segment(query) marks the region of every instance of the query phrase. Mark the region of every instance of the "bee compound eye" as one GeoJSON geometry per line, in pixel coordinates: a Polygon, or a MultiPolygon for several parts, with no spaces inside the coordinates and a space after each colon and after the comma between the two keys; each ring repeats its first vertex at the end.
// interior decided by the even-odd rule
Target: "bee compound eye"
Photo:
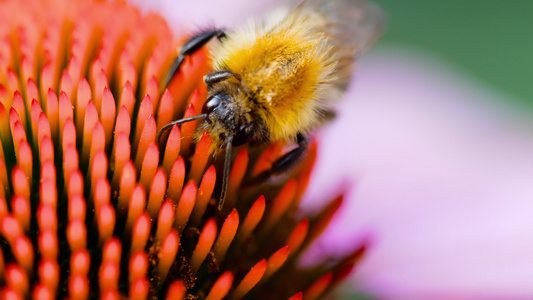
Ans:
{"type": "Polygon", "coordinates": [[[203,107],[202,110],[203,113],[208,113],[212,112],[215,108],[219,107],[222,101],[220,96],[219,95],[215,95],[209,98],[208,98],[203,107]]]}
{"type": "Polygon", "coordinates": [[[250,123],[246,123],[246,124],[241,125],[238,132],[235,136],[233,142],[233,146],[238,146],[243,144],[249,141],[252,137],[252,128],[250,123]]]}

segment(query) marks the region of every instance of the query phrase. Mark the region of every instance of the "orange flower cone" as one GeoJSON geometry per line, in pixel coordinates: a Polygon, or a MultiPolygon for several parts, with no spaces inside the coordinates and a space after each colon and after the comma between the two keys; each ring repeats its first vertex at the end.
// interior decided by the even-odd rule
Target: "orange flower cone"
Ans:
{"type": "Polygon", "coordinates": [[[309,179],[316,152],[315,144],[304,161],[294,172],[260,185],[246,185],[247,179],[267,168],[282,153],[283,145],[278,143],[263,149],[241,149],[234,158],[229,180],[227,200],[222,211],[217,210],[222,160],[208,156],[211,140],[206,134],[197,142],[192,139],[196,121],[172,128],[160,144],[156,139],[157,131],[172,120],[197,114],[205,99],[205,88],[201,78],[209,69],[205,50],[189,58],[166,90],[161,86],[183,38],[175,38],[162,18],[151,14],[144,16],[135,8],[121,1],[105,2],[54,0],[44,1],[16,0],[0,2],[0,209],[0,290],[2,299],[85,299],[98,297],[108,299],[242,299],[320,299],[342,281],[360,257],[364,247],[336,263],[302,270],[297,267],[299,255],[322,232],[343,199],[338,197],[322,213],[308,219],[298,219],[294,215],[309,179]]]}

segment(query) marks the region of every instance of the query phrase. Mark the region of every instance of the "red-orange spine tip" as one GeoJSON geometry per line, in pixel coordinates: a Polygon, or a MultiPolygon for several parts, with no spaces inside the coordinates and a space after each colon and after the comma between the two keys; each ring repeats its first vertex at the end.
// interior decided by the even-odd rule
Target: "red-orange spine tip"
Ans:
{"type": "Polygon", "coordinates": [[[68,287],[70,299],[75,300],[83,300],[88,299],[89,291],[89,283],[88,278],[84,275],[79,274],[75,275],[71,275],[69,279],[68,287]]]}
{"type": "Polygon", "coordinates": [[[30,274],[32,273],[34,257],[34,253],[32,244],[28,237],[24,235],[19,235],[21,236],[16,237],[14,242],[12,246],[12,251],[15,258],[19,265],[24,269],[26,273],[30,274]]]}
{"type": "Polygon", "coordinates": [[[68,66],[68,70],[69,76],[70,76],[73,83],[79,81],[81,74],[81,65],[80,60],[76,55],[72,55],[69,62],[68,66]]]}
{"type": "Polygon", "coordinates": [[[23,125],[27,124],[26,121],[26,117],[25,106],[24,101],[22,96],[18,90],[14,92],[12,108],[10,110],[10,120],[11,122],[12,111],[16,112],[18,116],[20,121],[23,125]]]}
{"type": "Polygon", "coordinates": [[[12,288],[8,287],[6,287],[2,289],[0,296],[1,299],[10,300],[23,300],[24,298],[20,293],[12,288]]]}
{"type": "Polygon", "coordinates": [[[174,222],[174,205],[171,199],[167,199],[162,203],[157,219],[156,235],[155,236],[156,241],[161,241],[168,233],[171,229],[174,222]]]}
{"type": "Polygon", "coordinates": [[[54,71],[52,66],[50,63],[46,63],[43,67],[41,71],[41,77],[40,75],[41,83],[41,93],[44,95],[47,90],[53,87],[54,83],[54,77],[53,73],[54,71]]]}
{"type": "Polygon", "coordinates": [[[25,198],[21,196],[13,196],[11,207],[13,212],[13,216],[17,219],[19,223],[22,227],[25,232],[28,232],[30,227],[31,209],[29,201],[25,198]]]}
{"type": "Polygon", "coordinates": [[[189,98],[189,102],[188,105],[192,105],[195,107],[199,108],[203,107],[207,97],[207,91],[206,87],[202,83],[201,87],[194,90],[189,98]]]}
{"type": "Polygon", "coordinates": [[[27,178],[32,178],[33,168],[33,157],[31,148],[29,144],[26,140],[21,140],[20,144],[19,145],[18,152],[16,152],[17,156],[17,160],[19,167],[23,170],[26,175],[27,178]]]}
{"type": "Polygon", "coordinates": [[[283,146],[284,146],[282,142],[276,142],[268,147],[260,156],[256,161],[256,162],[252,169],[251,176],[257,175],[261,172],[270,169],[272,165],[272,162],[276,161],[280,157],[283,150],[283,146]]]}
{"type": "Polygon", "coordinates": [[[143,160],[145,159],[145,155],[151,145],[155,144],[155,140],[157,132],[155,121],[153,115],[149,115],[145,123],[141,133],[140,138],[138,141],[136,149],[136,156],[135,160],[136,166],[139,170],[142,166],[143,160]]]}
{"type": "Polygon", "coordinates": [[[150,284],[146,278],[139,278],[130,283],[129,296],[128,298],[132,300],[146,300],[150,289],[150,284]]]}
{"type": "Polygon", "coordinates": [[[118,282],[120,274],[120,269],[118,264],[112,261],[104,261],[100,266],[98,277],[99,287],[101,291],[105,291],[109,289],[116,290],[118,287],[118,282]]]}
{"type": "Polygon", "coordinates": [[[285,244],[289,246],[292,250],[292,253],[295,253],[301,246],[306,238],[309,226],[309,223],[307,219],[304,219],[296,226],[287,239],[285,244]]]}
{"type": "Polygon", "coordinates": [[[148,258],[145,252],[141,250],[134,252],[130,257],[128,271],[128,275],[130,284],[134,282],[138,279],[144,278],[147,274],[148,268],[148,258]]]}
{"type": "Polygon", "coordinates": [[[186,292],[186,288],[182,280],[178,280],[171,283],[166,294],[166,300],[180,300],[184,299],[186,292]]]}
{"type": "Polygon", "coordinates": [[[196,149],[193,158],[189,176],[189,180],[193,180],[198,183],[206,167],[209,157],[210,153],[209,153],[211,146],[212,142],[209,133],[205,132],[196,146],[196,149]]]}
{"type": "Polygon", "coordinates": [[[264,226],[263,224],[262,230],[265,232],[271,229],[282,217],[290,206],[295,197],[297,188],[296,182],[294,179],[290,179],[285,185],[274,200],[272,204],[271,208],[266,216],[264,226]]]}
{"type": "Polygon", "coordinates": [[[28,276],[24,270],[18,265],[11,263],[6,268],[5,280],[7,284],[7,286],[14,290],[22,296],[26,294],[29,289],[29,283],[28,276]]]}
{"type": "MultiPolygon", "coordinates": [[[[104,70],[100,69],[93,73],[93,94],[94,95],[93,100],[95,103],[97,110],[100,110],[102,101],[103,92],[105,88],[105,87],[109,86],[107,76],[104,70]]],[[[101,61],[97,58],[94,62],[94,66],[98,65],[101,61]]]]}
{"type": "Polygon", "coordinates": [[[238,243],[241,243],[249,237],[252,232],[256,227],[260,221],[264,213],[265,209],[265,198],[261,195],[254,203],[248,212],[238,233],[237,240],[238,238],[238,243]]]}
{"type": "Polygon", "coordinates": [[[132,82],[136,83],[137,74],[135,66],[131,61],[129,61],[125,63],[121,63],[120,68],[120,76],[119,74],[120,80],[121,88],[124,88],[125,84],[128,83],[132,82]]]}
{"type": "Polygon", "coordinates": [[[7,75],[7,80],[9,89],[12,91],[18,92],[20,89],[19,82],[19,78],[11,68],[8,68],[7,75]]]}
{"type": "MultiPolygon", "coordinates": [[[[64,151],[63,160],[63,174],[66,181],[65,183],[67,187],[67,194],[69,198],[71,196],[70,183],[71,178],[73,174],[80,172],[78,169],[79,161],[78,151],[77,151],[76,147],[71,145],[64,151]]],[[[81,179],[81,172],[79,175],[81,179]]]]}
{"type": "Polygon", "coordinates": [[[94,185],[93,196],[94,194],[93,200],[95,208],[95,211],[98,211],[102,205],[109,204],[111,195],[111,190],[110,186],[105,177],[102,177],[97,179],[94,185]]]}
{"type": "Polygon", "coordinates": [[[76,147],[76,132],[73,120],[71,119],[66,119],[62,134],[62,148],[64,154],[66,150],[66,149],[70,146],[76,147]]]}
{"type": "Polygon", "coordinates": [[[227,251],[236,234],[239,224],[239,215],[236,209],[233,210],[228,216],[223,224],[220,232],[213,248],[214,256],[217,263],[219,264],[223,261],[227,251]]]}
{"type": "Polygon", "coordinates": [[[39,102],[34,98],[27,98],[29,99],[33,99],[31,102],[30,112],[31,118],[31,129],[33,137],[33,144],[38,144],[39,140],[38,139],[38,131],[39,117],[41,112],[42,114],[42,110],[39,102]]]}
{"type": "Polygon", "coordinates": [[[38,114],[36,122],[38,130],[37,132],[38,144],[41,145],[43,138],[47,137],[50,138],[52,137],[50,124],[47,116],[44,112],[40,111],[40,104],[39,107],[39,114],[38,114]]]}
{"type": "Polygon", "coordinates": [[[59,136],[59,105],[58,98],[55,92],[50,88],[47,93],[46,102],[46,108],[45,108],[48,119],[49,119],[52,137],[55,140],[57,140],[59,136]]]}
{"type": "Polygon", "coordinates": [[[70,97],[73,96],[74,86],[75,86],[73,78],[70,75],[66,69],[61,76],[60,89],[62,93],[64,93],[70,97]]]}
{"type": "Polygon", "coordinates": [[[26,98],[29,100],[34,100],[38,103],[40,102],[40,98],[38,88],[35,82],[36,81],[31,78],[29,78],[27,82],[26,89],[26,98]]]}
{"type": "Polygon", "coordinates": [[[30,186],[28,180],[29,179],[25,173],[20,167],[16,166],[13,168],[12,175],[12,181],[14,192],[15,195],[19,195],[24,197],[29,200],[30,195],[31,191],[30,186]]]}
{"type": "Polygon", "coordinates": [[[171,130],[167,139],[165,149],[162,166],[168,174],[170,173],[173,165],[179,155],[181,144],[181,133],[178,125],[174,125],[171,130]]]}
{"type": "Polygon", "coordinates": [[[98,121],[98,113],[95,105],[93,101],[89,101],[85,112],[84,121],[83,133],[82,146],[83,144],[82,151],[82,157],[85,161],[88,159],[91,147],[92,136],[94,127],[98,121]]]}
{"type": "Polygon", "coordinates": [[[169,181],[167,191],[167,197],[171,198],[176,203],[177,203],[181,195],[184,182],[185,178],[185,164],[183,159],[180,155],[174,163],[171,170],[169,177],[169,181]]]}
{"type": "Polygon", "coordinates": [[[310,299],[312,300],[317,299],[321,299],[321,296],[329,285],[332,279],[332,274],[333,273],[329,272],[324,275],[318,279],[305,291],[306,299],[310,299]]]}
{"type": "Polygon", "coordinates": [[[306,242],[306,245],[308,245],[320,235],[328,225],[331,219],[335,213],[341,205],[343,201],[343,196],[341,195],[336,198],[329,204],[327,206],[324,210],[323,209],[318,217],[317,215],[317,220],[313,222],[310,228],[306,242]]]}
{"type": "Polygon", "coordinates": [[[151,218],[156,218],[160,209],[166,192],[167,186],[167,179],[166,174],[163,169],[158,169],[153,178],[150,189],[148,200],[147,210],[151,218]]]}
{"type": "Polygon", "coordinates": [[[232,286],[234,277],[232,273],[230,271],[226,271],[216,280],[205,300],[220,300],[224,298],[228,293],[232,286]]]}
{"type": "Polygon", "coordinates": [[[154,76],[153,76],[148,79],[146,86],[146,93],[152,100],[153,98],[153,107],[158,107],[159,103],[159,85],[156,77],[154,76]]]}
{"type": "Polygon", "coordinates": [[[284,264],[288,257],[290,252],[290,247],[288,246],[284,246],[277,251],[268,258],[267,263],[267,268],[264,275],[263,280],[267,279],[273,274],[284,264]]]}
{"type": "Polygon", "coordinates": [[[57,234],[48,229],[40,232],[38,238],[38,249],[40,253],[42,259],[55,260],[57,259],[58,251],[58,243],[57,234]]]}
{"type": "Polygon", "coordinates": [[[122,298],[118,290],[116,289],[109,288],[106,290],[102,291],[100,296],[100,300],[121,300],[122,298]]]}
{"type": "Polygon", "coordinates": [[[87,106],[92,97],[91,92],[91,88],[86,78],[81,78],[78,83],[77,94],[75,114],[76,118],[76,131],[81,137],[83,130],[84,122],[84,118],[86,111],[87,106]]]}
{"type": "Polygon", "coordinates": [[[40,260],[38,267],[38,275],[41,283],[50,288],[50,289],[55,291],[58,286],[60,277],[60,271],[59,266],[56,261],[52,260],[40,260]]]}
{"type": "MultiPolygon", "coordinates": [[[[0,196],[0,223],[4,216],[5,216],[9,213],[8,212],[7,204],[3,196],[0,196]]],[[[1,277],[1,270],[0,272],[0,279],[1,277]]]]}
{"type": "Polygon", "coordinates": [[[227,202],[229,207],[233,206],[235,201],[237,200],[237,191],[243,179],[247,169],[249,157],[248,156],[248,152],[246,148],[243,148],[238,154],[233,164],[229,178],[228,185],[227,198],[227,202]]]}
{"type": "Polygon", "coordinates": [[[48,205],[54,209],[58,208],[57,207],[57,189],[55,184],[56,183],[49,180],[45,180],[41,182],[39,191],[40,195],[40,203],[46,205],[48,205]]]}
{"type": "Polygon", "coordinates": [[[288,300],[302,300],[303,298],[303,293],[301,292],[299,292],[289,298],[288,300]]]}
{"type": "Polygon", "coordinates": [[[161,98],[157,114],[157,129],[160,130],[164,126],[169,123],[173,121],[174,109],[174,100],[171,92],[166,88],[161,98]]]}
{"type": "Polygon", "coordinates": [[[120,262],[122,250],[122,246],[120,241],[116,238],[114,237],[108,240],[107,240],[102,249],[102,261],[106,262],[107,261],[112,261],[116,263],[117,264],[120,262]]]}
{"type": "Polygon", "coordinates": [[[149,215],[145,212],[139,216],[135,222],[133,226],[131,240],[132,238],[131,251],[133,252],[144,249],[150,236],[151,228],[151,221],[149,215]]]}
{"type": "Polygon", "coordinates": [[[119,102],[119,107],[120,107],[124,106],[127,110],[129,114],[129,116],[132,116],[135,102],[135,99],[134,92],[132,84],[128,81],[127,81],[124,86],[122,90],[119,102]]]}
{"type": "Polygon", "coordinates": [[[115,150],[112,156],[111,161],[111,166],[112,168],[114,163],[114,172],[112,182],[113,187],[118,190],[121,175],[124,167],[127,161],[129,160],[131,152],[131,147],[128,136],[125,132],[120,132],[116,138],[116,142],[114,146],[115,150]]]}
{"type": "Polygon", "coordinates": [[[181,235],[189,219],[191,213],[193,209],[195,203],[197,191],[196,185],[194,181],[190,181],[185,187],[178,203],[176,207],[175,216],[175,226],[181,235]]]}
{"type": "Polygon", "coordinates": [[[110,145],[113,129],[115,124],[116,108],[115,100],[110,90],[106,87],[104,90],[102,100],[102,106],[100,112],[100,116],[102,123],[104,127],[106,139],[106,145],[110,145]]]}
{"type": "Polygon", "coordinates": [[[41,204],[37,209],[37,219],[39,227],[41,231],[48,229],[55,233],[57,230],[57,219],[56,210],[52,207],[49,205],[45,204],[41,204]]]}
{"type": "Polygon", "coordinates": [[[159,162],[159,150],[156,143],[152,142],[148,147],[144,155],[140,169],[140,174],[139,183],[148,191],[150,188],[158,166],[159,162]]]}
{"type": "Polygon", "coordinates": [[[119,216],[124,217],[126,216],[128,204],[130,200],[136,181],[136,175],[135,168],[132,161],[130,160],[125,163],[125,164],[121,174],[120,183],[118,202],[117,207],[119,216]]]}
{"type": "Polygon", "coordinates": [[[140,105],[137,117],[137,124],[135,132],[134,140],[134,144],[139,144],[142,132],[146,122],[150,116],[154,113],[152,100],[151,99],[148,95],[145,95],[140,105]]]}
{"type": "Polygon", "coordinates": [[[53,143],[50,137],[46,136],[45,136],[40,144],[40,159],[41,163],[52,162],[53,164],[54,160],[54,150],[53,143]]]}
{"type": "Polygon", "coordinates": [[[348,256],[343,259],[340,263],[333,268],[333,278],[331,283],[328,289],[330,289],[340,283],[350,274],[353,269],[366,253],[367,247],[365,244],[354,251],[348,256]]]}
{"type": "Polygon", "coordinates": [[[158,254],[157,271],[161,280],[159,284],[163,283],[177,254],[179,249],[180,241],[179,233],[174,229],[166,235],[161,244],[161,248],[158,254]]]}
{"type": "Polygon", "coordinates": [[[76,169],[72,172],[71,172],[68,180],[67,193],[68,197],[70,198],[75,196],[76,195],[81,195],[83,194],[83,190],[84,182],[80,171],[76,169]]]}
{"type": "Polygon", "coordinates": [[[70,261],[70,274],[73,275],[81,275],[85,276],[89,272],[90,266],[90,256],[89,252],[85,249],[81,249],[76,251],[71,254],[70,261]]]}
{"type": "Polygon", "coordinates": [[[127,137],[128,136],[129,136],[131,128],[131,121],[130,114],[125,106],[121,106],[118,113],[116,120],[115,129],[115,134],[121,133],[125,133],[127,137]]]}
{"type": "Polygon", "coordinates": [[[33,287],[32,294],[33,299],[44,300],[51,300],[55,299],[55,295],[53,289],[50,288],[40,283],[38,283],[33,287]]]}
{"type": "Polygon", "coordinates": [[[203,177],[201,181],[200,185],[198,189],[198,193],[191,219],[192,219],[192,224],[197,225],[201,222],[203,216],[210,200],[216,183],[216,170],[213,165],[208,168],[203,177]]]}
{"type": "Polygon", "coordinates": [[[264,274],[266,270],[267,263],[266,259],[262,259],[262,260],[252,267],[251,269],[245,276],[239,284],[231,294],[229,299],[241,299],[260,281],[264,274]]]}
{"type": "Polygon", "coordinates": [[[316,160],[317,154],[317,143],[313,142],[311,145],[306,157],[301,164],[303,166],[297,178],[297,186],[298,188],[296,193],[295,200],[296,201],[295,205],[298,205],[304,194],[307,189],[313,167],[316,160]]]}
{"type": "Polygon", "coordinates": [[[68,223],[66,237],[67,235],[67,240],[72,251],[80,250],[86,247],[86,239],[87,233],[86,229],[85,224],[78,220],[73,220],[68,223]]]}
{"type": "MultiPolygon", "coordinates": [[[[191,146],[196,129],[197,123],[199,121],[192,121],[181,124],[181,130],[180,128],[182,137],[181,142],[181,147],[180,151],[181,156],[186,157],[190,155],[191,150],[191,146]]],[[[183,116],[185,118],[191,117],[197,115],[195,107],[193,105],[189,105],[183,116]]]]}
{"type": "MultiPolygon", "coordinates": [[[[95,125],[93,129],[91,143],[90,155],[89,166],[91,166],[91,168],[94,168],[94,164],[93,166],[95,156],[98,152],[102,152],[105,157],[105,134],[104,129],[102,124],[99,120],[95,125]]],[[[105,164],[106,168],[107,168],[107,163],[105,164]]]]}
{"type": "Polygon", "coordinates": [[[112,236],[115,225],[116,220],[114,208],[111,204],[107,203],[102,204],[96,212],[96,217],[99,236],[99,242],[102,243],[109,239],[112,236]]]}
{"type": "Polygon", "coordinates": [[[198,240],[197,244],[190,260],[190,264],[192,269],[195,274],[205,259],[208,253],[210,252],[215,240],[217,233],[217,228],[216,223],[214,219],[209,219],[205,224],[202,230],[198,240]]]}
{"type": "Polygon", "coordinates": [[[127,208],[127,213],[126,232],[130,232],[134,222],[141,215],[144,210],[145,204],[145,192],[142,186],[136,185],[133,190],[129,204],[127,208]]]}
{"type": "Polygon", "coordinates": [[[64,125],[67,119],[73,119],[73,110],[72,103],[68,95],[63,91],[61,91],[59,95],[59,131],[62,132],[64,127],[64,125]]]}
{"type": "Polygon", "coordinates": [[[14,147],[15,153],[17,153],[19,149],[19,145],[21,141],[26,140],[26,134],[23,126],[19,120],[16,120],[12,126],[12,134],[14,147]]]}
{"type": "Polygon", "coordinates": [[[10,244],[13,244],[15,240],[17,237],[22,235],[23,231],[22,227],[17,219],[10,215],[5,215],[0,221],[1,223],[0,232],[4,238],[6,238],[10,244]]]}

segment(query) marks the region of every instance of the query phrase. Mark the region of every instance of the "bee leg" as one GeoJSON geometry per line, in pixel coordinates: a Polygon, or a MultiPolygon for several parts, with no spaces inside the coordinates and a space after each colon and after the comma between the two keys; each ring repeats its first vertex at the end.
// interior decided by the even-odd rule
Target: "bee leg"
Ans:
{"type": "Polygon", "coordinates": [[[230,77],[235,76],[232,72],[228,71],[218,71],[220,72],[216,72],[208,74],[204,77],[204,81],[206,84],[208,88],[212,85],[221,81],[225,80],[230,77]]]}
{"type": "Polygon", "coordinates": [[[287,153],[282,156],[274,162],[269,170],[264,171],[252,179],[249,183],[252,184],[256,184],[264,181],[271,177],[271,176],[280,174],[286,172],[292,168],[301,160],[308,149],[308,142],[307,138],[298,132],[297,139],[298,146],[294,149],[287,153]]]}
{"type": "Polygon", "coordinates": [[[185,56],[194,54],[198,50],[210,41],[213,37],[217,37],[219,40],[223,39],[226,35],[224,31],[219,29],[214,29],[216,30],[211,30],[202,32],[196,35],[191,37],[186,43],[181,46],[179,56],[175,60],[165,80],[164,87],[167,87],[171,80],[177,72],[181,66],[185,58],[185,56]]]}

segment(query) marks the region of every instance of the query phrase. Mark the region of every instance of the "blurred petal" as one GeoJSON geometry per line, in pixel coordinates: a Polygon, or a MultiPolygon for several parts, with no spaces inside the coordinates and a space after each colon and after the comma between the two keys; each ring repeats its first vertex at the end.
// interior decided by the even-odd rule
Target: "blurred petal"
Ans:
{"type": "Polygon", "coordinates": [[[360,65],[350,93],[338,107],[338,119],[320,133],[319,156],[304,203],[309,208],[319,206],[319,201],[340,187],[353,186],[346,202],[316,245],[316,252],[306,258],[311,260],[322,252],[347,253],[345,240],[359,240],[370,235],[373,242],[352,279],[360,290],[391,299],[455,299],[524,297],[533,296],[533,221],[531,217],[533,189],[533,125],[530,114],[506,105],[505,96],[438,61],[416,52],[404,52],[394,49],[365,57],[360,65]]]}

